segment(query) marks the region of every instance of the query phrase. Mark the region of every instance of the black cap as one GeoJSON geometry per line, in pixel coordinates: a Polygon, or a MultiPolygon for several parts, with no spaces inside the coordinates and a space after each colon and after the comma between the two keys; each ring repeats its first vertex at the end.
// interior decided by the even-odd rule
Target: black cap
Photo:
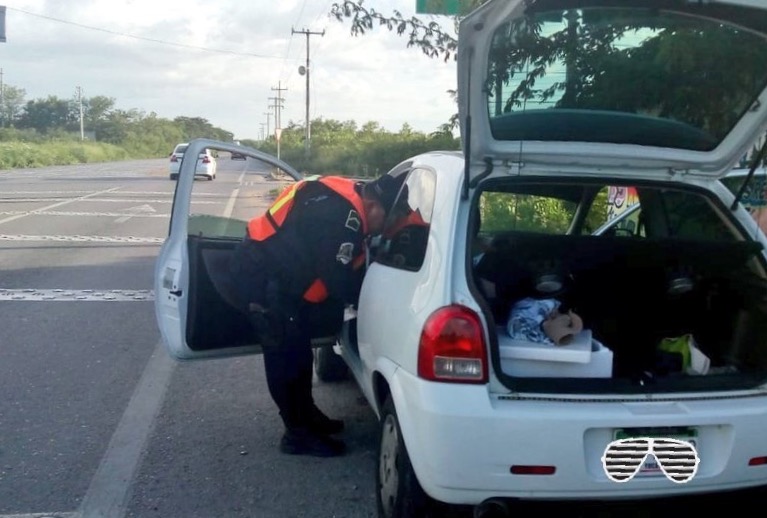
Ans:
{"type": "Polygon", "coordinates": [[[389,212],[394,202],[399,190],[400,183],[396,179],[389,175],[384,175],[365,184],[365,195],[372,197],[378,200],[386,211],[389,212]]]}

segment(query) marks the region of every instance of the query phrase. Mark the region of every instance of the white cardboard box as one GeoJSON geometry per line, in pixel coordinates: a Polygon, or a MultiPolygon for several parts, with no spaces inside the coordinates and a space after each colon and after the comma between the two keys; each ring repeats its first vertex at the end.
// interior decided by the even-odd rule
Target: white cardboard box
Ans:
{"type": "Polygon", "coordinates": [[[613,352],[597,341],[591,339],[591,332],[587,333],[588,339],[584,346],[583,338],[587,335],[579,336],[571,346],[561,346],[516,340],[508,336],[503,328],[499,328],[499,340],[501,363],[501,368],[505,374],[518,377],[547,377],[592,378],[611,378],[612,374],[613,352]]]}

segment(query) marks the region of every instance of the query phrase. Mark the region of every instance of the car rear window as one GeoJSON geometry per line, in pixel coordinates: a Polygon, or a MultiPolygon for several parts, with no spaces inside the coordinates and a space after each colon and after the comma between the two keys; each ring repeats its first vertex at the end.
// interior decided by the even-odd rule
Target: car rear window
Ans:
{"type": "Polygon", "coordinates": [[[174,152],[177,153],[184,153],[188,146],[184,145],[182,146],[177,146],[174,152]]]}
{"type": "Polygon", "coordinates": [[[481,223],[478,228],[479,237],[491,240],[494,236],[517,235],[527,233],[557,235],[571,234],[615,236],[608,226],[612,222],[621,229],[620,236],[691,241],[708,241],[731,242],[739,239],[728,220],[717,207],[716,200],[700,191],[653,185],[623,186],[588,183],[540,183],[516,181],[510,184],[505,182],[488,184],[478,197],[478,209],[481,223]],[[633,207],[642,207],[629,234],[623,226],[628,223],[620,217],[624,211],[637,210],[633,207]]]}
{"type": "MultiPolygon", "coordinates": [[[[651,145],[708,152],[717,147],[747,110],[758,103],[758,96],[767,83],[767,68],[752,65],[767,62],[767,40],[735,23],[728,25],[702,15],[661,9],[630,8],[620,9],[593,7],[584,9],[540,11],[543,2],[531,3],[526,16],[500,27],[496,32],[489,50],[486,89],[492,133],[496,140],[581,141],[651,145]]],[[[765,29],[767,18],[753,15],[752,11],[732,9],[734,13],[765,29]]]]}

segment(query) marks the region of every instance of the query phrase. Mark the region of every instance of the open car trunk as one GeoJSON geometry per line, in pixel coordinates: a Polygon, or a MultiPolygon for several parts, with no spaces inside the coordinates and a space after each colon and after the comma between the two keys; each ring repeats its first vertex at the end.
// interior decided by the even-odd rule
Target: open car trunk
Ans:
{"type": "Polygon", "coordinates": [[[484,240],[483,255],[475,258],[474,282],[483,297],[496,333],[491,341],[494,368],[500,379],[513,390],[578,393],[638,393],[748,389],[767,382],[767,287],[761,241],[746,238],[723,205],[704,193],[651,185],[617,187],[594,184],[508,183],[488,186],[479,197],[479,240],[484,240]],[[581,318],[583,330],[567,345],[554,345],[539,324],[546,304],[553,302],[564,313],[571,310],[581,318]],[[519,326],[532,314],[538,318],[536,327],[519,326]],[[616,192],[631,193],[619,201],[616,192]]]}

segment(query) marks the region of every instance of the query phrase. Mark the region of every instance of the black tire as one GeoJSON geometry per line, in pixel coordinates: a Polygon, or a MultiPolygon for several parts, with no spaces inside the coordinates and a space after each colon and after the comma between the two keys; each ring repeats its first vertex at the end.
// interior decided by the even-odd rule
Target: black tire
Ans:
{"type": "Polygon", "coordinates": [[[314,361],[315,371],[319,379],[324,382],[336,382],[346,380],[348,376],[348,368],[341,356],[335,353],[332,345],[325,345],[314,349],[314,361]]]}
{"type": "Polygon", "coordinates": [[[177,175],[175,175],[171,174],[170,176],[170,180],[173,181],[175,181],[177,179],[177,175]]]}
{"type": "Polygon", "coordinates": [[[418,518],[429,517],[435,503],[423,490],[412,467],[407,450],[404,443],[395,408],[390,396],[383,405],[379,430],[379,444],[376,465],[376,497],[378,518],[418,518]]]}

